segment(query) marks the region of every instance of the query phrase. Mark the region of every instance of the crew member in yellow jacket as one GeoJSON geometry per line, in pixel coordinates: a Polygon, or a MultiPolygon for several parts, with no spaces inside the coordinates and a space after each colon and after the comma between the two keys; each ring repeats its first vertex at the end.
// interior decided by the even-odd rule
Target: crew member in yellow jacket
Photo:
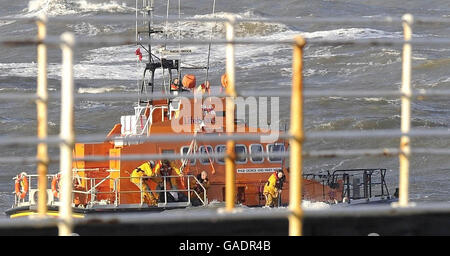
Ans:
{"type": "MultiPolygon", "coordinates": [[[[144,200],[149,205],[156,205],[158,201],[158,194],[153,194],[150,189],[149,185],[147,184],[147,180],[159,176],[159,170],[156,169],[153,161],[149,161],[140,165],[140,166],[133,170],[130,176],[131,178],[131,182],[138,186],[141,191],[143,192],[144,200]]],[[[154,180],[154,182],[158,182],[154,180]]]]}
{"type": "Polygon", "coordinates": [[[283,184],[285,179],[283,171],[280,169],[272,174],[269,178],[264,187],[264,189],[263,193],[266,199],[266,203],[265,206],[269,207],[273,207],[278,202],[278,198],[281,192],[283,184]]]}

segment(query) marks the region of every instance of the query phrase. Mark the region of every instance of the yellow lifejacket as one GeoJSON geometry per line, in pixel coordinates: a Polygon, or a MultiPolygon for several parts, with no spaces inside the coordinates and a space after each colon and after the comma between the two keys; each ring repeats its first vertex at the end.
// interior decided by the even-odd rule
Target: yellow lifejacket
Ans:
{"type": "Polygon", "coordinates": [[[156,171],[156,167],[155,170],[152,170],[152,169],[149,162],[145,162],[138,167],[132,171],[131,176],[131,181],[136,184],[140,182],[140,177],[146,176],[151,177],[152,177],[156,176],[157,172],[156,171]],[[143,172],[139,170],[139,169],[143,170],[143,172]]]}
{"type": "Polygon", "coordinates": [[[276,189],[277,173],[273,173],[269,178],[264,187],[264,189],[263,193],[266,194],[270,194],[275,197],[277,197],[277,195],[278,189],[276,189]]]}

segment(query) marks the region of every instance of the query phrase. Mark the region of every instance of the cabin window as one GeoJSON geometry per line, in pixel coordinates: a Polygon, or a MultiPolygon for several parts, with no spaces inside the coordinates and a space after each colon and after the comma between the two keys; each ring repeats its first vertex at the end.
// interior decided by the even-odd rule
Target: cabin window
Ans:
{"type": "Polygon", "coordinates": [[[250,152],[250,154],[258,154],[258,155],[250,156],[251,161],[254,163],[260,163],[264,162],[264,158],[263,158],[262,154],[264,150],[263,151],[263,146],[260,144],[251,144],[249,148],[250,152]],[[262,155],[259,155],[260,153],[262,155]]]}
{"type": "MultiPolygon", "coordinates": [[[[238,156],[238,154],[247,154],[247,149],[245,145],[240,144],[235,146],[236,159],[236,163],[240,164],[244,164],[247,163],[247,157],[245,156],[238,156]]],[[[216,153],[225,153],[226,151],[226,145],[220,145],[216,146],[216,153]]],[[[216,160],[216,162],[220,164],[224,164],[224,158],[222,157],[217,157],[216,160]]]]}
{"type": "MultiPolygon", "coordinates": [[[[189,150],[189,146],[183,146],[181,149],[181,154],[183,155],[187,155],[189,150]]],[[[190,159],[190,163],[191,165],[195,165],[196,159],[190,159]]],[[[193,148],[192,150],[191,148],[191,152],[190,152],[191,154],[195,153],[193,148]]],[[[181,160],[184,161],[184,159],[181,160]]]]}
{"type": "Polygon", "coordinates": [[[239,156],[239,154],[247,154],[247,149],[245,145],[240,144],[235,146],[236,159],[236,163],[241,164],[243,164],[247,163],[247,157],[245,156],[239,156]]]}
{"type": "MultiPolygon", "coordinates": [[[[270,155],[270,153],[274,152],[275,153],[285,152],[285,148],[284,144],[278,143],[274,143],[276,144],[268,144],[267,147],[267,151],[270,155]]],[[[273,163],[281,163],[283,158],[284,157],[276,156],[271,156],[269,155],[268,160],[273,163]]]]}
{"type": "Polygon", "coordinates": [[[162,149],[161,152],[163,154],[173,154],[176,152],[174,150],[170,149],[162,149]]]}
{"type": "MultiPolygon", "coordinates": [[[[217,145],[215,149],[216,153],[224,153],[226,150],[226,146],[224,145],[217,145]]],[[[216,160],[216,162],[220,164],[224,164],[224,158],[222,157],[217,157],[216,160]]]]}
{"type": "Polygon", "coordinates": [[[199,148],[199,152],[200,154],[204,154],[208,156],[207,158],[199,159],[200,162],[205,165],[210,164],[211,158],[209,155],[213,153],[213,148],[211,146],[207,145],[208,146],[200,146],[199,148]]]}

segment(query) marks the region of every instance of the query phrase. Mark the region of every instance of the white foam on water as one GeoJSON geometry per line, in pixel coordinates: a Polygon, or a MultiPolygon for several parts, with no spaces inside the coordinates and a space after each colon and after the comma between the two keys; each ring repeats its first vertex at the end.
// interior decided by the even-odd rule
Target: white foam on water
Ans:
{"type": "Polygon", "coordinates": [[[110,106],[110,104],[102,103],[104,102],[92,101],[84,101],[77,105],[77,108],[82,109],[90,109],[99,108],[103,108],[107,106],[110,106]]]}
{"type": "Polygon", "coordinates": [[[305,38],[310,39],[315,38],[319,38],[331,40],[344,39],[364,39],[387,38],[402,38],[402,32],[389,32],[368,28],[341,28],[339,29],[335,29],[331,30],[310,32],[305,32],[301,33],[305,38]]]}
{"type": "Polygon", "coordinates": [[[304,200],[302,200],[302,206],[304,209],[313,210],[318,210],[327,209],[331,207],[329,204],[322,202],[315,202],[304,200]]]}
{"type": "MultiPolygon", "coordinates": [[[[141,77],[143,68],[145,64],[142,63],[136,64],[136,57],[135,52],[136,46],[132,45],[128,45],[126,46],[119,46],[99,48],[88,51],[85,55],[86,57],[81,61],[74,65],[74,78],[79,79],[119,80],[135,80],[141,77]]],[[[7,77],[7,76],[28,77],[36,77],[37,73],[37,63],[0,63],[0,76],[7,77]]],[[[51,79],[60,79],[61,75],[61,63],[48,63],[48,77],[51,79]]]]}
{"type": "Polygon", "coordinates": [[[118,33],[117,26],[107,25],[93,25],[89,23],[85,22],[81,22],[83,23],[73,24],[69,24],[66,26],[70,28],[74,31],[75,35],[90,36],[95,36],[102,33],[112,33],[110,32],[118,33]]]}
{"type": "MultiPolygon", "coordinates": [[[[236,28],[236,36],[263,41],[280,40],[288,40],[299,34],[303,35],[307,39],[317,38],[330,39],[360,39],[383,38],[402,38],[402,32],[389,32],[367,28],[344,28],[320,31],[308,32],[295,31],[283,24],[272,23],[268,24],[260,22],[244,22],[238,24],[236,28]]],[[[287,45],[273,44],[275,45],[237,45],[235,50],[236,60],[241,67],[246,68],[254,68],[261,65],[279,65],[285,63],[285,59],[281,58],[281,51],[291,51],[291,47],[287,45]],[[239,63],[240,60],[245,60],[245,63],[239,63]]],[[[180,22],[181,36],[183,38],[208,39],[212,29],[214,26],[214,39],[218,36],[223,39],[224,33],[224,27],[222,23],[209,22],[205,23],[190,21],[188,22],[180,22]]],[[[321,47],[312,51],[306,51],[305,57],[330,57],[338,54],[332,52],[337,47],[321,47]]],[[[225,54],[224,46],[213,46],[213,51],[211,55],[212,60],[216,60],[223,61],[225,54]]],[[[195,18],[225,18],[231,13],[220,12],[213,15],[209,14],[205,15],[196,15],[195,18]]],[[[236,18],[257,18],[257,16],[250,11],[236,14],[236,18]]],[[[170,38],[178,38],[178,28],[166,30],[170,38]]],[[[186,57],[185,61],[197,61],[202,60],[204,64],[205,57],[196,55],[192,58],[186,57]]],[[[194,47],[194,52],[207,52],[207,46],[194,47]]],[[[340,55],[347,55],[345,53],[340,55]]]]}
{"type": "Polygon", "coordinates": [[[11,24],[17,22],[14,20],[0,20],[0,27],[3,26],[11,24]]]}
{"type": "Polygon", "coordinates": [[[125,89],[127,88],[123,86],[119,86],[117,87],[80,87],[77,92],[81,94],[98,94],[108,92],[116,91],[120,91],[125,89]]]}
{"type": "Polygon", "coordinates": [[[119,3],[113,0],[105,3],[92,3],[85,0],[70,1],[68,0],[30,0],[28,5],[27,12],[22,16],[36,16],[42,14],[44,14],[51,17],[55,16],[68,15],[83,14],[91,12],[97,12],[120,13],[129,13],[135,11],[135,8],[129,7],[124,3],[119,3]]]}
{"type": "MultiPolygon", "coordinates": [[[[389,99],[378,97],[365,97],[361,99],[367,102],[386,102],[392,104],[398,103],[401,100],[399,99],[389,99]]],[[[360,100],[360,98],[355,98],[356,100],[360,100]]]]}
{"type": "Polygon", "coordinates": [[[80,64],[100,64],[121,63],[125,63],[136,62],[137,58],[134,51],[138,48],[134,45],[124,45],[118,46],[105,47],[89,50],[85,56],[84,60],[80,61],[80,64]]]}
{"type": "Polygon", "coordinates": [[[35,63],[0,63],[0,76],[6,77],[10,76],[27,77],[31,77],[36,76],[37,72],[37,64],[35,63]]]}
{"type": "MultiPolygon", "coordinates": [[[[136,63],[135,51],[137,47],[132,45],[125,46],[103,47],[88,51],[82,60],[74,66],[74,79],[132,80],[141,79],[144,63],[136,63]]],[[[283,24],[272,23],[268,24],[260,22],[245,22],[236,27],[237,36],[263,41],[291,39],[300,33],[307,38],[342,39],[377,38],[388,37],[401,37],[401,33],[384,31],[366,28],[347,28],[310,32],[296,31],[283,24]]],[[[134,9],[113,1],[105,3],[90,3],[85,0],[71,2],[64,0],[31,0],[29,4],[28,13],[34,15],[40,12],[46,12],[50,16],[60,15],[81,14],[94,11],[123,12],[128,12],[134,9]]],[[[277,44],[273,45],[237,45],[235,51],[237,65],[242,68],[249,69],[258,67],[286,65],[286,59],[281,57],[285,55],[286,51],[292,51],[291,46],[277,44]]],[[[179,23],[183,38],[208,39],[214,25],[214,37],[224,38],[224,28],[222,23],[188,21],[179,23]]],[[[0,64],[0,76],[36,77],[36,65],[25,63],[0,64]]],[[[190,49],[193,54],[182,56],[182,63],[187,63],[196,66],[206,66],[208,45],[193,46],[189,45],[182,49],[190,49]]],[[[93,25],[89,23],[83,22],[72,26],[76,34],[95,36],[104,33],[117,33],[116,28],[105,25],[93,25]]],[[[212,45],[211,56],[211,72],[222,72],[225,68],[225,47],[221,45],[212,45]]],[[[321,47],[307,52],[305,57],[314,58],[324,58],[336,55],[331,47],[321,47]]],[[[60,63],[50,63],[48,70],[50,78],[60,78],[60,63]]],[[[178,38],[178,22],[169,26],[166,32],[169,38],[178,38]]],[[[193,16],[197,18],[210,18],[214,17],[223,18],[231,13],[219,12],[214,15],[210,14],[193,16]]],[[[259,17],[250,11],[234,14],[238,18],[251,18],[259,17]]],[[[306,76],[327,74],[326,70],[311,70],[306,76]]],[[[289,64],[283,72],[287,75],[291,68],[289,64]]],[[[170,46],[170,49],[177,49],[177,46],[170,46]]],[[[160,77],[160,74],[156,74],[156,78],[160,77]]],[[[147,57],[144,50],[144,59],[147,57]]]]}
{"type": "Polygon", "coordinates": [[[362,99],[366,100],[364,101],[373,102],[378,102],[386,100],[384,98],[374,97],[366,97],[362,99]]]}
{"type": "MultiPolygon", "coordinates": [[[[135,80],[137,77],[136,66],[131,64],[127,65],[112,65],[90,64],[76,64],[74,67],[74,79],[87,79],[110,80],[135,80]]],[[[37,71],[37,65],[32,63],[0,63],[0,76],[3,77],[13,76],[20,77],[36,77],[37,71]]],[[[61,75],[61,64],[57,63],[48,63],[48,78],[53,79],[60,79],[61,75]]],[[[141,70],[139,69],[139,74],[141,70]]]]}

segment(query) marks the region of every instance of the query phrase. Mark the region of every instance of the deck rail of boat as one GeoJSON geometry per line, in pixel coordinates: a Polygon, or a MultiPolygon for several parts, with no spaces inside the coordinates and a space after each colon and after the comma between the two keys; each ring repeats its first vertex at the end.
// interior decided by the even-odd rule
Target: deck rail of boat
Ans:
{"type": "MultiPolygon", "coordinates": [[[[78,176],[78,172],[82,171],[97,170],[100,168],[88,169],[79,169],[73,168],[73,183],[81,186],[72,190],[73,195],[85,195],[90,199],[79,206],[74,206],[82,209],[87,208],[91,209],[106,208],[129,208],[137,209],[149,207],[145,202],[144,197],[144,191],[138,189],[132,190],[118,191],[118,185],[121,181],[133,179],[138,179],[141,187],[145,179],[155,179],[155,177],[144,176],[129,178],[131,177],[121,177],[113,178],[109,175],[101,178],[84,177],[78,176]],[[140,202],[136,204],[125,204],[121,203],[121,196],[124,194],[140,194],[139,198],[140,202]],[[114,183],[112,191],[98,191],[96,188],[106,182],[114,183]],[[97,198],[106,195],[113,197],[111,202],[107,199],[98,200],[97,198]]],[[[206,206],[208,203],[206,189],[195,175],[186,174],[181,177],[176,175],[171,175],[156,177],[162,180],[163,187],[152,189],[150,193],[155,193],[162,195],[156,206],[163,208],[188,207],[193,205],[200,206],[206,206]],[[175,178],[186,185],[186,189],[168,187],[168,180],[175,178]],[[170,200],[168,194],[177,192],[185,193],[186,198],[175,202],[170,200]],[[196,190],[194,185],[198,186],[201,192],[196,190]]],[[[14,208],[19,207],[35,207],[37,204],[37,198],[34,197],[38,190],[37,182],[39,174],[27,174],[27,177],[29,185],[27,195],[22,199],[13,192],[14,196],[14,208]]],[[[59,198],[53,195],[52,189],[47,189],[47,207],[60,207],[59,198]]],[[[47,184],[59,175],[59,174],[46,174],[47,184]]],[[[12,179],[17,180],[17,176],[12,179]]]]}
{"type": "MultiPolygon", "coordinates": [[[[144,43],[187,44],[221,44],[227,46],[227,73],[234,74],[234,46],[238,44],[283,44],[292,45],[296,54],[292,60],[298,64],[302,57],[303,46],[297,39],[283,40],[234,39],[233,25],[240,22],[279,22],[299,24],[304,22],[330,24],[358,24],[365,23],[369,24],[384,23],[392,25],[403,24],[404,39],[387,38],[383,39],[307,39],[307,44],[316,46],[333,45],[399,46],[403,46],[402,71],[402,90],[312,91],[295,91],[296,98],[292,98],[291,102],[300,108],[304,105],[299,95],[303,97],[358,96],[369,96],[400,97],[402,101],[402,122],[410,123],[411,100],[415,98],[422,100],[426,97],[437,96],[450,96],[450,90],[434,89],[411,90],[411,46],[415,45],[438,46],[450,44],[450,38],[411,38],[413,25],[433,25],[450,23],[450,18],[438,17],[414,17],[408,14],[402,17],[342,18],[321,18],[307,17],[295,18],[275,17],[264,19],[240,19],[231,15],[224,19],[190,19],[169,18],[175,20],[193,20],[201,22],[221,22],[226,23],[231,36],[224,40],[211,40],[183,39],[170,41],[164,40],[156,40],[140,41],[144,43]]],[[[429,154],[450,155],[450,150],[445,148],[421,148],[413,147],[407,143],[401,143],[399,148],[351,149],[304,151],[290,160],[301,161],[303,157],[330,157],[364,155],[371,156],[404,157],[400,162],[400,201],[398,205],[385,206],[384,213],[400,212],[406,215],[431,214],[450,211],[443,203],[431,208],[427,207],[415,206],[408,201],[408,169],[409,157],[415,154],[429,154]]],[[[448,129],[411,129],[402,125],[402,129],[398,130],[305,132],[297,130],[285,135],[293,144],[302,145],[304,139],[308,140],[330,138],[392,137],[406,139],[416,136],[427,137],[431,136],[448,137],[450,133],[448,129]]],[[[52,47],[62,46],[70,55],[76,47],[91,46],[103,46],[136,43],[135,39],[119,37],[105,37],[92,39],[80,38],[72,41],[70,34],[65,34],[65,37],[49,36],[39,39],[27,37],[16,39],[0,38],[0,45],[8,47],[18,47],[38,45],[46,45],[52,47]]],[[[11,138],[6,136],[0,138],[0,145],[26,145],[43,143],[50,144],[71,144],[75,142],[55,136],[38,139],[34,137],[11,138]]],[[[300,205],[294,208],[281,209],[282,214],[276,215],[271,211],[256,210],[261,214],[261,218],[270,218],[277,216],[296,223],[288,228],[296,230],[293,234],[301,234],[302,213],[300,205]]],[[[96,95],[76,94],[72,92],[70,95],[50,94],[51,98],[59,98],[64,101],[66,97],[86,98],[102,100],[117,99],[129,100],[136,99],[137,94],[112,94],[96,95]]],[[[290,91],[277,90],[263,90],[258,92],[250,90],[234,91],[221,96],[261,95],[288,97],[295,95],[290,91]]],[[[29,18],[7,17],[0,20],[23,20],[45,24],[49,22],[64,22],[79,21],[80,18],[73,17],[29,18]]],[[[2,93],[0,95],[1,100],[15,100],[34,99],[47,105],[47,98],[37,94],[2,93]]],[[[38,157],[28,157],[1,157],[0,163],[35,163],[43,160],[38,157]]],[[[377,210],[373,208],[366,211],[361,209],[341,210],[353,218],[357,218],[367,214],[372,216],[377,210]]],[[[96,16],[86,16],[82,20],[136,20],[135,16],[106,17],[96,16]]],[[[160,155],[121,156],[120,160],[159,159],[160,155]]],[[[293,76],[300,85],[293,82],[293,88],[301,88],[301,66],[294,66],[293,76]]],[[[314,212],[311,216],[339,216],[339,210],[334,209],[314,212]]],[[[63,57],[63,69],[72,70],[73,64],[68,58],[63,57]]],[[[62,75],[63,84],[74,82],[69,71],[62,75]]],[[[240,139],[239,133],[219,138],[227,141],[240,139]]],[[[241,215],[229,213],[217,213],[212,215],[227,218],[241,215]]],[[[182,159],[188,156],[174,154],[166,157],[172,159],[182,159]]],[[[64,161],[65,159],[51,156],[50,161],[64,161]]],[[[290,153],[281,151],[277,156],[288,157],[290,153]]],[[[77,136],[77,139],[85,140],[94,138],[87,136],[77,136]]],[[[307,209],[304,214],[306,224],[309,217],[307,209]]],[[[161,136],[166,142],[175,139],[161,136]]],[[[104,136],[94,135],[100,140],[104,140],[104,136]]],[[[84,160],[104,159],[100,158],[91,157],[84,160]]],[[[196,158],[203,157],[195,154],[189,157],[196,158]]],[[[260,139],[259,134],[249,139],[260,139]]],[[[242,214],[242,217],[247,216],[252,214],[242,214]]],[[[293,172],[302,171],[293,169],[293,172]]]]}

